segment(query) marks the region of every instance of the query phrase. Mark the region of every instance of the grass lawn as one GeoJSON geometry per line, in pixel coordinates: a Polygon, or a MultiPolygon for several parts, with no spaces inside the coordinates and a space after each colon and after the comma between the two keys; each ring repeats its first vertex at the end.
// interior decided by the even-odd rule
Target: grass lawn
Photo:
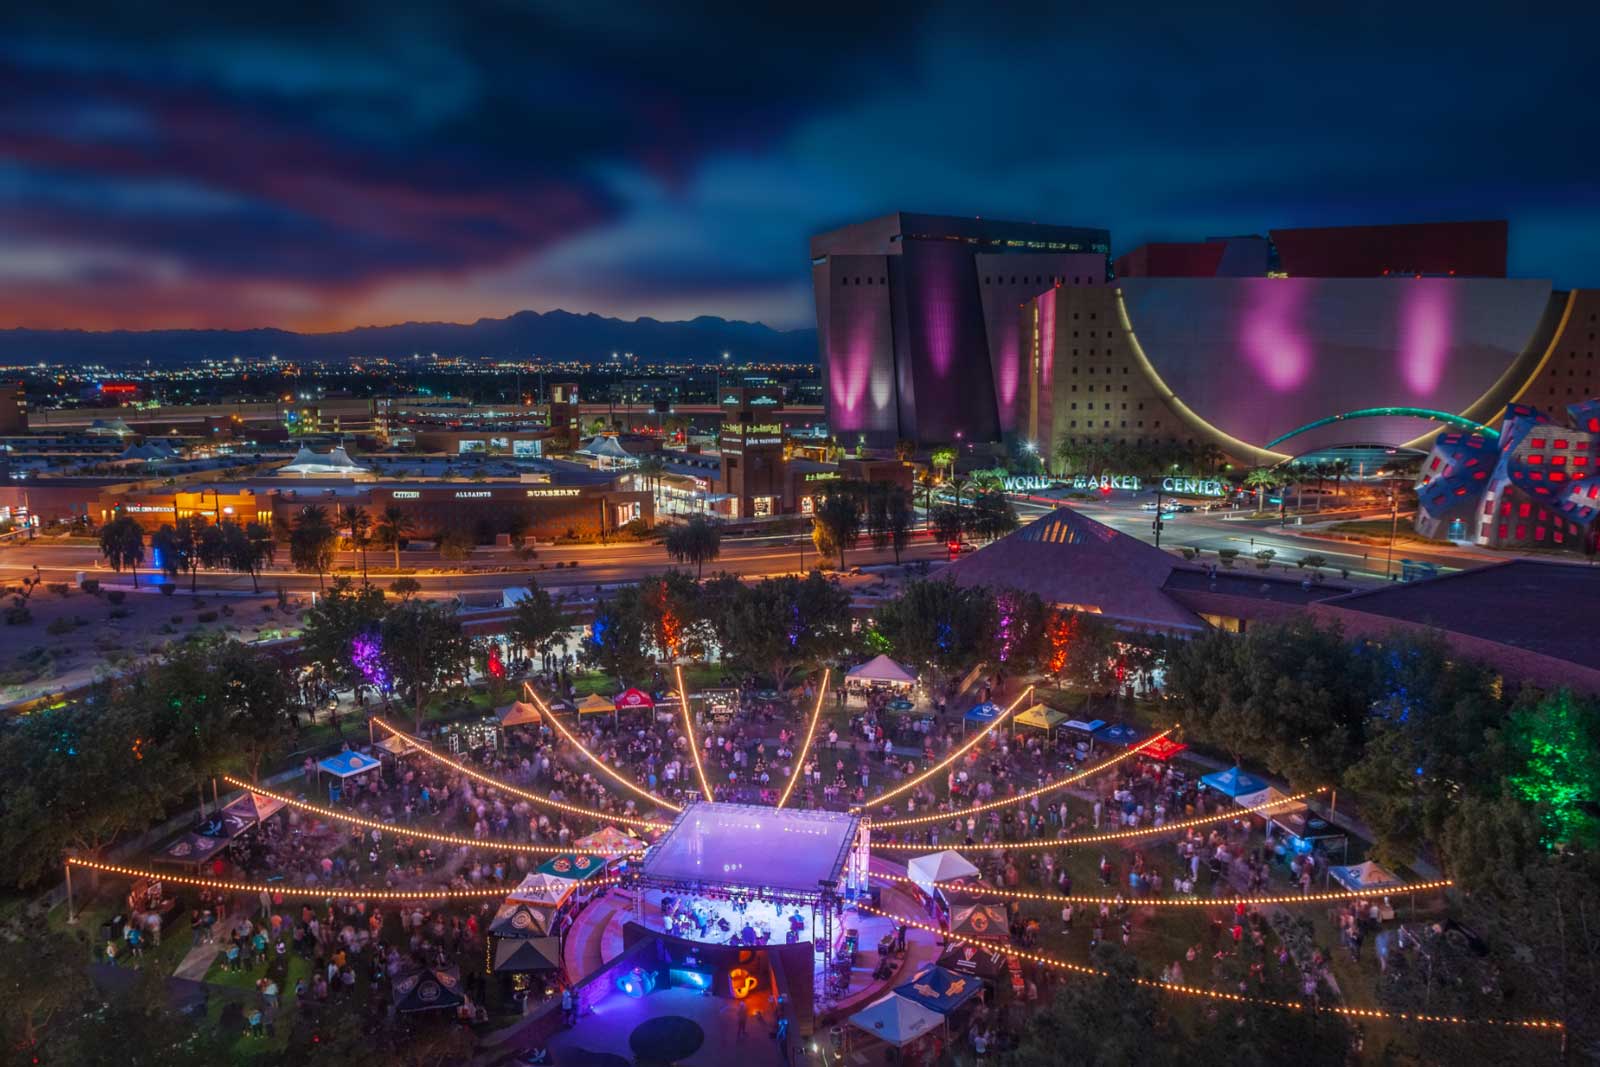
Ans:
{"type": "MultiPolygon", "coordinates": [[[[1391,519],[1369,519],[1344,521],[1331,524],[1327,527],[1328,532],[1371,538],[1386,544],[1391,534],[1391,519]]],[[[1396,543],[1414,543],[1447,546],[1454,544],[1450,541],[1423,537],[1417,534],[1404,522],[1400,522],[1394,529],[1396,543]]]]}

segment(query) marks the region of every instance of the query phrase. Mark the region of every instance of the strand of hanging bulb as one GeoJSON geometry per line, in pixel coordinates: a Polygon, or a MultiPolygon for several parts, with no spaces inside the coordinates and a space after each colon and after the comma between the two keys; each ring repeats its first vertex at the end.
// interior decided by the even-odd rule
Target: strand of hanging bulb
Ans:
{"type": "MultiPolygon", "coordinates": [[[[1252,814],[1295,803],[1328,790],[1325,787],[1247,807],[1241,807],[1217,814],[1135,829],[1063,838],[1016,842],[1001,842],[985,845],[951,845],[950,850],[960,852],[1028,851],[1126,840],[1147,836],[1153,836],[1234,819],[1242,815],[1252,814]]],[[[873,850],[908,851],[926,851],[929,845],[910,843],[873,843],[873,850]]]]}
{"type": "Polygon", "coordinates": [[[814,739],[829,681],[831,669],[825,668],[823,678],[817,694],[816,702],[802,747],[793,756],[793,769],[776,806],[779,810],[785,806],[797,782],[803,775],[804,762],[814,739]]]}
{"type": "Polygon", "coordinates": [[[433,750],[414,737],[392,726],[375,715],[370,721],[381,728],[412,742],[420,753],[474,780],[531,802],[585,817],[637,826],[649,829],[665,829],[670,825],[663,822],[614,813],[609,813],[570,804],[528,791],[487,775],[433,750]]]}
{"type": "Polygon", "coordinates": [[[529,683],[523,682],[524,693],[531,698],[542,714],[556,729],[564,739],[575,747],[604,773],[618,783],[652,804],[680,813],[682,807],[650,792],[613,769],[579,740],[542,701],[529,683]]]}
{"type": "MultiPolygon", "coordinates": [[[[1558,1031],[1566,1029],[1561,1021],[1550,1019],[1496,1020],[1340,1006],[1322,1006],[1315,1010],[1358,1019],[1464,1025],[1480,1025],[1558,1031]]],[[[1105,978],[1117,977],[1103,970],[1007,946],[999,949],[992,943],[977,941],[910,918],[883,911],[859,902],[855,905],[859,911],[932,933],[949,940],[1084,975],[1105,978]]],[[[1170,994],[1281,1008],[1294,1011],[1306,1011],[1305,1006],[1296,1002],[1247,995],[1163,982],[1151,978],[1135,977],[1128,980],[1135,984],[1170,994]]]]}
{"type": "Polygon", "coordinates": [[[675,664],[674,668],[688,748],[691,754],[696,773],[706,800],[714,803],[714,794],[706,778],[692,724],[692,714],[682,677],[681,666],[675,664]]]}
{"type": "Polygon", "coordinates": [[[873,829],[887,829],[938,822],[952,818],[978,814],[1026,801],[1035,797],[1063,788],[1108,769],[1138,754],[1147,747],[1169,736],[1177,727],[1172,727],[1126,751],[1092,766],[1017,795],[947,812],[885,820],[870,819],[873,829]]]}
{"type": "MultiPolygon", "coordinates": [[[[1373,889],[1258,897],[1212,898],[1166,898],[1158,899],[1090,896],[1009,890],[967,883],[936,881],[928,884],[942,889],[957,890],[967,896],[1012,900],[1091,905],[1126,906],[1132,908],[1167,907],[1177,908],[1232,907],[1241,904],[1249,907],[1331,902],[1449,888],[1455,883],[1447,879],[1373,889]]],[[[921,884],[907,876],[872,871],[870,877],[898,883],[921,884]]]]}
{"type": "MultiPolygon", "coordinates": [[[[440,843],[468,847],[491,848],[540,855],[580,855],[611,856],[624,855],[625,851],[540,845],[492,840],[480,840],[388,823],[298,800],[260,787],[229,775],[223,775],[222,780],[230,785],[279,802],[289,807],[357,826],[440,843]]],[[[641,841],[638,846],[639,850],[647,848],[649,843],[641,841]]]]}
{"type": "Polygon", "coordinates": [[[1018,705],[1033,692],[1034,688],[1031,684],[1003,712],[976,734],[941,760],[909,780],[869,801],[853,806],[850,810],[852,814],[858,814],[914,788],[929,777],[948,766],[981,741],[992,731],[1008,718],[1018,705]]]}

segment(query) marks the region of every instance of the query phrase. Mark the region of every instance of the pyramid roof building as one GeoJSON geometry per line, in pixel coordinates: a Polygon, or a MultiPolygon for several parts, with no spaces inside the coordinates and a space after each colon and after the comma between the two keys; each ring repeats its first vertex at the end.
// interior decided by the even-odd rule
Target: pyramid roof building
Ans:
{"type": "Polygon", "coordinates": [[[1100,615],[1114,625],[1125,628],[1190,633],[1206,629],[1202,619],[1162,589],[1179,562],[1174,557],[1146,543],[1096,521],[1068,507],[1061,507],[986,547],[951,564],[946,573],[959,585],[1033,592],[1049,605],[1100,615]]]}

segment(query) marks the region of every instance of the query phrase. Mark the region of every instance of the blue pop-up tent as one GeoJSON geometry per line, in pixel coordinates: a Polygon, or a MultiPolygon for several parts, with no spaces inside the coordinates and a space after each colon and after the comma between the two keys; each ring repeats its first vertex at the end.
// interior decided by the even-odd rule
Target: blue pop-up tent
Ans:
{"type": "Polygon", "coordinates": [[[943,1014],[948,1014],[978,994],[983,983],[975,976],[957,974],[936,964],[928,964],[916,973],[909,982],[896,987],[894,992],[943,1014]]]}
{"type": "Polygon", "coordinates": [[[1129,747],[1137,744],[1149,736],[1149,732],[1141,728],[1121,722],[1105,725],[1094,731],[1094,736],[1099,740],[1106,743],[1129,747]]]}
{"type": "Polygon", "coordinates": [[[1201,783],[1231,798],[1246,794],[1253,793],[1266,789],[1268,785],[1265,781],[1245,772],[1236,766],[1225,770],[1206,775],[1201,778],[1201,783]]]}
{"type": "Polygon", "coordinates": [[[1002,714],[1002,708],[991,702],[987,702],[975,706],[965,713],[964,720],[964,728],[969,727],[983,728],[987,726],[1002,714]]]}

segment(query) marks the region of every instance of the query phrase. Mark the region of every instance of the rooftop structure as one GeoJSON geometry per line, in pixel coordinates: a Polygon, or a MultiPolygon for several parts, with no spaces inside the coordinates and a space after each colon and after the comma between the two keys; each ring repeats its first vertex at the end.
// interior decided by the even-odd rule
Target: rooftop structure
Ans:
{"type": "Polygon", "coordinates": [[[843,884],[848,863],[861,829],[859,818],[845,813],[722,803],[697,803],[687,806],[661,840],[650,849],[643,863],[642,879],[658,883],[694,883],[709,886],[735,886],[797,894],[820,894],[825,883],[843,884]]]}

